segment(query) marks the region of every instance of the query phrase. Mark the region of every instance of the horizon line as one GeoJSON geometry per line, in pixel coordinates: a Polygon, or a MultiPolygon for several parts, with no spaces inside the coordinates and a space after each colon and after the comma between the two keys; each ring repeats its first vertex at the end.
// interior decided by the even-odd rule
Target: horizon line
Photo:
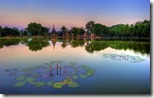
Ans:
{"type": "MultiPolygon", "coordinates": [[[[68,30],[68,28],[71,29],[73,27],[77,27],[86,29],[85,28],[85,26],[79,26],[81,27],[77,26],[67,26],[63,25],[59,26],[55,26],[54,22],[50,27],[48,26],[43,25],[43,23],[37,22],[31,22],[26,25],[28,26],[28,24],[32,23],[36,23],[40,24],[45,27],[49,28],[51,31],[53,27],[52,28],[53,24],[56,30],[58,29],[60,29],[56,27],[58,27],[62,28],[60,27],[65,26],[68,30]]],[[[113,24],[109,26],[110,25],[107,25],[93,21],[96,23],[94,24],[100,24],[104,25],[108,27],[112,27],[113,26],[122,24],[127,25],[128,24],[129,26],[134,24],[138,22],[142,22],[146,20],[149,21],[151,20],[149,19],[145,19],[137,21],[136,21],[132,23],[122,23],[113,24]]],[[[0,25],[3,29],[4,27],[13,28],[17,28],[19,30],[25,30],[27,27],[24,27],[20,25],[20,26],[6,25],[0,25]]],[[[92,21],[91,19],[90,21],[92,21]]],[[[85,25],[86,25],[86,24],[85,23],[85,25]]],[[[60,30],[58,30],[58,31],[59,31],[60,30]]]]}

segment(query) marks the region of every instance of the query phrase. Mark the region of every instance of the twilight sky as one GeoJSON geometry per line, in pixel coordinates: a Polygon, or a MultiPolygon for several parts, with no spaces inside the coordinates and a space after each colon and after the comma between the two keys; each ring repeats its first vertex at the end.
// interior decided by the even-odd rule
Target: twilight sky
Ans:
{"type": "Polygon", "coordinates": [[[0,24],[1,26],[18,27],[19,29],[26,28],[29,23],[31,22],[35,22],[40,23],[44,26],[46,26],[50,28],[52,28],[53,23],[58,31],[62,25],[66,26],[66,27],[70,28],[74,26],[81,27],[85,27],[85,25],[88,21],[92,20],[96,22],[96,23],[100,23],[109,26],[122,23],[125,24],[131,24],[136,22],[137,21],[142,21],[146,19],[150,20],[150,0],[0,0],[0,24]]]}

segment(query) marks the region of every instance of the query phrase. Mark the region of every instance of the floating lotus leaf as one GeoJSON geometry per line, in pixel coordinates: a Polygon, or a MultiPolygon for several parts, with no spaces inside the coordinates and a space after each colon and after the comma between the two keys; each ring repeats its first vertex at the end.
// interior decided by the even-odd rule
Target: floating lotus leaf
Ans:
{"type": "Polygon", "coordinates": [[[35,79],[33,78],[28,78],[24,81],[29,83],[32,84],[33,83],[35,79]]]}
{"type": "Polygon", "coordinates": [[[87,71],[90,73],[94,73],[95,71],[91,69],[87,71]]]}
{"type": "Polygon", "coordinates": [[[44,63],[48,66],[51,64],[49,63],[44,63]]]}
{"type": "Polygon", "coordinates": [[[56,62],[52,61],[51,60],[51,64],[54,64],[56,62]]]}
{"type": "Polygon", "coordinates": [[[78,79],[78,76],[74,76],[76,75],[72,76],[73,79],[78,79]]]}
{"type": "MultiPolygon", "coordinates": [[[[63,87],[66,83],[69,87],[76,87],[80,85],[72,80],[80,78],[85,78],[89,76],[93,76],[95,72],[96,71],[84,65],[78,66],[73,66],[77,63],[70,63],[69,66],[65,66],[61,65],[60,64],[61,68],[59,66],[58,73],[57,75],[57,68],[56,65],[60,63],[62,63],[62,61],[53,61],[54,63],[55,64],[47,63],[43,65],[39,65],[34,67],[26,68],[22,69],[24,70],[19,72],[19,75],[22,74],[26,76],[20,76],[16,78],[16,80],[20,83],[16,83],[15,86],[16,87],[20,87],[26,84],[26,83],[31,84],[32,84],[36,87],[41,87],[45,85],[52,86],[55,88],[59,89],[63,87]],[[42,80],[42,78],[48,78],[44,81],[51,79],[50,78],[56,79],[54,77],[58,76],[59,75],[61,75],[62,78],[64,78],[66,79],[61,82],[54,83],[54,81],[51,81],[51,80],[47,82],[42,81],[41,83],[41,81],[35,82],[35,79],[40,80],[42,80]],[[50,67],[51,66],[46,66],[48,65],[52,65],[52,71],[50,67]],[[66,73],[62,74],[62,73],[66,71],[66,73]]],[[[139,61],[143,59],[141,59],[138,57],[135,58],[135,57],[130,60],[134,61],[134,59],[139,62],[139,61]]],[[[16,74],[17,76],[18,74],[18,73],[16,74]]],[[[57,77],[59,78],[61,77],[57,77]]]]}
{"type": "Polygon", "coordinates": [[[62,82],[65,84],[69,84],[73,82],[72,80],[67,79],[62,82]]]}
{"type": "Polygon", "coordinates": [[[89,76],[93,76],[95,74],[92,72],[88,72],[84,75],[89,76]]]}
{"type": "Polygon", "coordinates": [[[81,65],[82,68],[86,70],[87,70],[89,69],[90,68],[84,65],[81,65]]]}
{"type": "Polygon", "coordinates": [[[145,60],[145,59],[142,58],[138,56],[134,56],[122,54],[103,54],[104,59],[105,58],[109,58],[115,60],[124,60],[128,61],[132,63],[138,63],[145,60]]]}
{"type": "Polygon", "coordinates": [[[56,82],[58,83],[54,83],[53,86],[53,87],[59,89],[63,87],[61,86],[65,85],[61,82],[56,82]]]}
{"type": "Polygon", "coordinates": [[[63,62],[64,61],[59,61],[59,64],[62,64],[63,62]]]}
{"type": "Polygon", "coordinates": [[[21,71],[26,72],[30,72],[36,69],[32,67],[29,68],[26,68],[21,71]]]}
{"type": "Polygon", "coordinates": [[[19,82],[15,84],[15,87],[21,87],[25,85],[25,82],[19,82]]]}
{"type": "Polygon", "coordinates": [[[16,78],[17,81],[21,81],[25,79],[27,77],[23,76],[20,76],[16,78]]]}
{"type": "Polygon", "coordinates": [[[74,67],[76,64],[77,63],[69,63],[69,66],[74,67]]]}
{"type": "Polygon", "coordinates": [[[37,87],[40,87],[45,85],[47,83],[45,82],[36,82],[32,83],[37,87]]]}
{"type": "Polygon", "coordinates": [[[75,82],[72,82],[68,84],[69,87],[74,88],[79,86],[79,84],[75,82]]]}
{"type": "Polygon", "coordinates": [[[51,81],[47,82],[47,85],[50,86],[54,83],[54,81],[51,81]]]}
{"type": "Polygon", "coordinates": [[[37,65],[37,68],[42,69],[45,67],[43,65],[39,65],[38,67],[37,65]]]}
{"type": "Polygon", "coordinates": [[[82,78],[86,78],[88,76],[84,75],[80,75],[79,77],[82,78]]]}

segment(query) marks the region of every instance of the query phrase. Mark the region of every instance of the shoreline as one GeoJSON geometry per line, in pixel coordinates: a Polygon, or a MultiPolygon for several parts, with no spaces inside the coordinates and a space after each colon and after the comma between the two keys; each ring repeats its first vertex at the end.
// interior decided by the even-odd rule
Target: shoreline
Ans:
{"type": "Polygon", "coordinates": [[[141,37],[143,38],[135,37],[96,37],[98,36],[94,37],[64,37],[60,36],[56,37],[44,36],[16,36],[10,37],[6,36],[8,37],[0,37],[1,38],[63,38],[68,39],[72,38],[81,39],[143,39],[150,40],[150,38],[148,37],[141,37]]]}

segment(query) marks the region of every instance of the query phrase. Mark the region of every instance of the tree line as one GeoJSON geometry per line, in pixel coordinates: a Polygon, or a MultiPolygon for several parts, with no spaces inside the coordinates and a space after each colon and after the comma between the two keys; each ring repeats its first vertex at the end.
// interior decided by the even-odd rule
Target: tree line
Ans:
{"type": "MultiPolygon", "coordinates": [[[[129,37],[146,38],[144,37],[149,38],[150,36],[150,21],[148,20],[143,20],[145,21],[140,21],[130,25],[128,24],[120,24],[114,25],[109,27],[99,23],[95,23],[94,21],[89,21],[85,26],[85,28],[81,27],[73,27],[70,29],[69,30],[66,26],[62,26],[60,31],[55,31],[58,37],[59,36],[64,36],[68,35],[72,37],[82,37],[86,36],[91,35],[93,34],[94,36],[103,37],[121,37],[126,38],[124,37],[129,37]]],[[[12,28],[5,26],[4,28],[0,26],[0,35],[1,37],[10,36],[39,36],[37,35],[44,36],[49,36],[53,33],[50,32],[50,28],[45,27],[38,23],[29,23],[26,29],[20,30],[17,28],[16,27],[12,28]]]]}

